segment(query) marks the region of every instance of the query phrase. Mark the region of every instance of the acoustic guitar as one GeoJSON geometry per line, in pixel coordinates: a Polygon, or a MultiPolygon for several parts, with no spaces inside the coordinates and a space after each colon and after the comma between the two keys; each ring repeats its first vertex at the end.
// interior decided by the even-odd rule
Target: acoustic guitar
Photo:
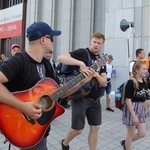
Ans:
{"type": "MultiPolygon", "coordinates": [[[[27,90],[12,93],[21,101],[26,102],[34,102],[38,103],[43,106],[42,107],[42,115],[39,119],[35,120],[30,118],[30,117],[18,110],[14,108],[4,104],[0,103],[0,130],[8,140],[10,142],[17,147],[22,148],[30,148],[34,146],[41,140],[50,124],[53,120],[64,113],[64,108],[60,106],[57,102],[57,100],[67,93],[71,88],[72,88],[78,83],[84,79],[84,77],[82,73],[80,73],[80,74],[71,80],[61,87],[59,87],[55,81],[53,79],[49,78],[44,78],[39,81],[35,86],[27,90]]],[[[104,55],[96,61],[91,67],[92,68],[96,71],[97,70],[101,67],[105,65],[108,59],[107,55],[104,55]]]]}

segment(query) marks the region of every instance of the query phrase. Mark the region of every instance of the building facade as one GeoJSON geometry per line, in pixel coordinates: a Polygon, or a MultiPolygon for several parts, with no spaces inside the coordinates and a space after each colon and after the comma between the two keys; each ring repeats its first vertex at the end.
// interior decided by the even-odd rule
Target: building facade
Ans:
{"type": "Polygon", "coordinates": [[[55,38],[55,41],[53,51],[53,58],[57,63],[57,57],[62,53],[72,51],[78,48],[85,47],[85,48],[89,46],[90,37],[95,31],[99,31],[105,34],[106,40],[104,45],[100,53],[105,53],[112,54],[114,58],[113,63],[116,70],[116,76],[112,79],[113,85],[113,89],[117,89],[115,88],[124,81],[128,79],[128,67],[131,60],[135,58],[135,50],[138,48],[143,48],[147,55],[149,51],[150,43],[150,31],[149,27],[150,21],[150,1],[148,0],[95,0],[0,0],[0,14],[4,9],[9,12],[8,8],[13,7],[22,3],[22,35],[18,37],[6,38],[0,39],[0,43],[1,53],[6,53],[7,56],[9,56],[10,50],[10,45],[13,43],[17,43],[21,45],[23,51],[28,49],[27,45],[28,45],[25,31],[28,26],[34,22],[39,21],[43,21],[49,24],[53,29],[57,29],[62,31],[61,36],[55,38]],[[129,27],[125,33],[120,28],[120,23],[122,19],[126,19],[127,23],[134,22],[134,27],[129,27]],[[129,39],[129,43],[127,43],[127,38],[129,39]]]}

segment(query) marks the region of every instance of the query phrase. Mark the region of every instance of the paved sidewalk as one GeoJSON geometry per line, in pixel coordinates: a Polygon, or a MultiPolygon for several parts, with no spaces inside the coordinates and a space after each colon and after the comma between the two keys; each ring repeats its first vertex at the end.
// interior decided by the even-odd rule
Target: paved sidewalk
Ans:
{"type": "MultiPolygon", "coordinates": [[[[126,129],[122,122],[121,118],[122,112],[114,107],[114,100],[113,98],[111,102],[112,104],[112,108],[116,111],[114,112],[110,112],[105,110],[105,103],[104,96],[101,100],[102,110],[102,117],[103,119],[102,124],[99,131],[99,137],[98,141],[97,150],[123,150],[123,149],[120,145],[120,141],[124,139],[126,133],[126,129]]],[[[67,133],[70,128],[71,114],[71,107],[70,109],[66,109],[65,113],[59,117],[55,119],[52,123],[52,129],[49,136],[48,137],[48,150],[61,150],[61,144],[60,146],[61,140],[65,137],[67,133]]],[[[88,150],[88,142],[87,142],[89,126],[88,127],[87,122],[84,130],[83,133],[70,142],[70,150],[88,150]]],[[[149,150],[150,148],[150,117],[148,117],[147,120],[147,136],[144,138],[137,141],[132,144],[132,150],[149,150]]],[[[8,142],[5,144],[3,144],[4,139],[4,135],[0,135],[0,150],[8,150],[8,142]]],[[[11,150],[19,150],[19,149],[13,146],[12,145],[11,150]]]]}

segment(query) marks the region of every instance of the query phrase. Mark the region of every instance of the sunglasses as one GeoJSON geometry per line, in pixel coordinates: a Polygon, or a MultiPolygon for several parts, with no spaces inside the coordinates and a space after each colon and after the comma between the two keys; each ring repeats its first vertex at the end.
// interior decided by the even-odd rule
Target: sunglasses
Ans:
{"type": "Polygon", "coordinates": [[[53,37],[54,36],[47,35],[46,38],[48,38],[53,42],[54,42],[53,37]]]}

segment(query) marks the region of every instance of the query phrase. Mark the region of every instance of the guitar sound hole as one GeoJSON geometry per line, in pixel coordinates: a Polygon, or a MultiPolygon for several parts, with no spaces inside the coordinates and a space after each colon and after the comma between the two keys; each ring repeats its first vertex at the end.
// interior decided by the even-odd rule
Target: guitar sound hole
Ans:
{"type": "Polygon", "coordinates": [[[45,109],[43,110],[48,109],[52,106],[53,103],[49,96],[47,95],[45,95],[41,97],[39,101],[39,103],[42,107],[42,110],[45,109]]]}

